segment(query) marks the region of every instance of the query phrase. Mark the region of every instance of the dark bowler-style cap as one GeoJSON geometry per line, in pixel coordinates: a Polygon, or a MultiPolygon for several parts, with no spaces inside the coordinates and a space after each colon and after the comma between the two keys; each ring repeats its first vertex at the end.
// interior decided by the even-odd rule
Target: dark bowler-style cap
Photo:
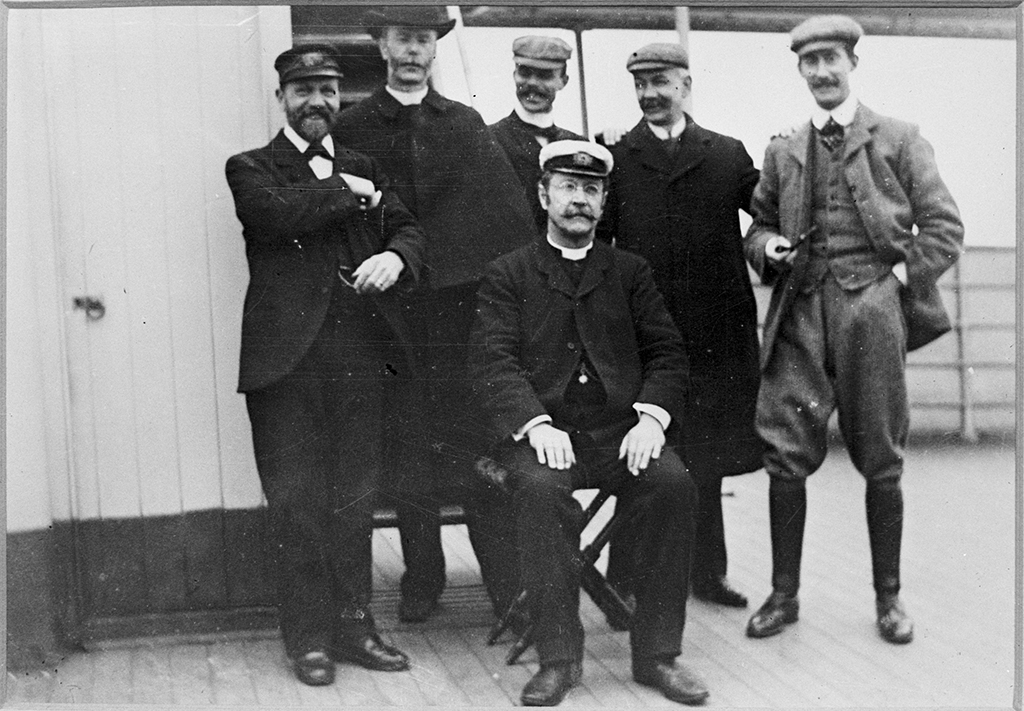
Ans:
{"type": "Polygon", "coordinates": [[[436,31],[438,39],[442,38],[454,27],[456,20],[448,16],[447,10],[444,6],[434,5],[418,5],[416,6],[389,6],[385,10],[377,9],[372,10],[366,14],[365,19],[368,33],[375,39],[380,37],[386,27],[403,27],[421,29],[432,29],[436,31]]]}
{"type": "Polygon", "coordinates": [[[572,50],[567,43],[556,37],[531,35],[517,38],[513,43],[514,64],[546,69],[556,69],[564,67],[566,63],[571,56],[572,50]]]}
{"type": "Polygon", "coordinates": [[[295,46],[279,55],[275,61],[274,68],[279,74],[279,82],[282,86],[291,81],[316,77],[339,79],[343,77],[337,57],[337,48],[327,44],[308,44],[295,46]]]}
{"type": "Polygon", "coordinates": [[[653,43],[644,46],[632,53],[627,60],[626,67],[629,72],[652,70],[657,70],[675,67],[689,69],[688,53],[681,45],[672,43],[653,43]]]}
{"type": "Polygon", "coordinates": [[[799,54],[809,49],[808,45],[821,42],[842,42],[852,49],[863,34],[863,29],[856,21],[849,17],[841,15],[819,15],[808,18],[795,27],[791,32],[791,50],[799,54]]]}
{"type": "Polygon", "coordinates": [[[581,140],[562,140],[549,143],[540,150],[539,163],[542,170],[573,174],[599,178],[605,178],[610,174],[614,163],[612,155],[608,149],[594,142],[581,140]]]}

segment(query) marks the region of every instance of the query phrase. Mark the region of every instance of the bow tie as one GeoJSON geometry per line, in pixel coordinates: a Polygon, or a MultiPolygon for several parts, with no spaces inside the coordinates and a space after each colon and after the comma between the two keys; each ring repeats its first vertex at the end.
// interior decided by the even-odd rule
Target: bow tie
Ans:
{"type": "Polygon", "coordinates": [[[830,152],[835,150],[838,146],[842,144],[844,137],[844,127],[838,123],[830,116],[828,120],[825,124],[819,131],[827,148],[830,152]]]}
{"type": "Polygon", "coordinates": [[[333,161],[333,157],[329,154],[327,150],[319,140],[315,143],[311,143],[303,155],[308,161],[317,156],[321,156],[329,161],[333,161]]]}

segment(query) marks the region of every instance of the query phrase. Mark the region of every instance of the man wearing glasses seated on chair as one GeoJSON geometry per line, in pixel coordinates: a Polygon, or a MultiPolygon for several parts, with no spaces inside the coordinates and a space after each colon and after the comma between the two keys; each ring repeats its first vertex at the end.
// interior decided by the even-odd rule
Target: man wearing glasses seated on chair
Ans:
{"type": "Polygon", "coordinates": [[[617,496],[617,515],[627,515],[638,532],[636,606],[630,634],[633,678],[682,704],[701,704],[709,694],[703,682],[675,660],[681,651],[696,494],[694,484],[677,454],[665,445],[665,431],[674,420],[670,413],[683,398],[688,366],[681,338],[655,286],[648,264],[641,258],[593,240],[603,207],[613,158],[606,148],[587,141],[566,140],[549,143],[539,154],[543,173],[537,193],[548,215],[547,238],[493,261],[480,288],[470,359],[472,377],[489,420],[516,507],[515,532],[540,668],[523,690],[520,701],[527,706],[556,706],[582,676],[583,630],[579,614],[581,508],[571,494],[578,488],[610,487],[617,496]]]}

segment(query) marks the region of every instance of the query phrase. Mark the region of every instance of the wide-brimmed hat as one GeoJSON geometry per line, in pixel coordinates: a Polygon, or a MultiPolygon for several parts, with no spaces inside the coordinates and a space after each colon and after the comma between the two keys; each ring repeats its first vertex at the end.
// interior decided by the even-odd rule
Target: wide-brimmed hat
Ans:
{"type": "Polygon", "coordinates": [[[436,30],[438,40],[446,35],[455,25],[456,20],[449,17],[446,7],[426,5],[422,6],[391,6],[384,9],[374,9],[367,13],[364,19],[369,33],[375,39],[380,37],[386,27],[404,27],[436,30]]]}

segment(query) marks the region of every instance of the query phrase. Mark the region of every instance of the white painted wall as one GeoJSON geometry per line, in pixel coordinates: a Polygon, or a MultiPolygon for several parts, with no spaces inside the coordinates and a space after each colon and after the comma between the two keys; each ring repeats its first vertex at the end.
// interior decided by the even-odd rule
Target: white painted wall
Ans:
{"type": "Polygon", "coordinates": [[[128,517],[167,514],[213,507],[251,507],[261,501],[242,395],[235,394],[241,307],[248,276],[240,230],[222,169],[228,155],[266,143],[278,126],[273,59],[291,44],[289,8],[235,6],[12,10],[7,18],[9,31],[7,404],[8,531],[44,528],[52,519],[128,517]],[[79,294],[103,298],[107,314],[92,323],[70,305],[79,294]]]}

